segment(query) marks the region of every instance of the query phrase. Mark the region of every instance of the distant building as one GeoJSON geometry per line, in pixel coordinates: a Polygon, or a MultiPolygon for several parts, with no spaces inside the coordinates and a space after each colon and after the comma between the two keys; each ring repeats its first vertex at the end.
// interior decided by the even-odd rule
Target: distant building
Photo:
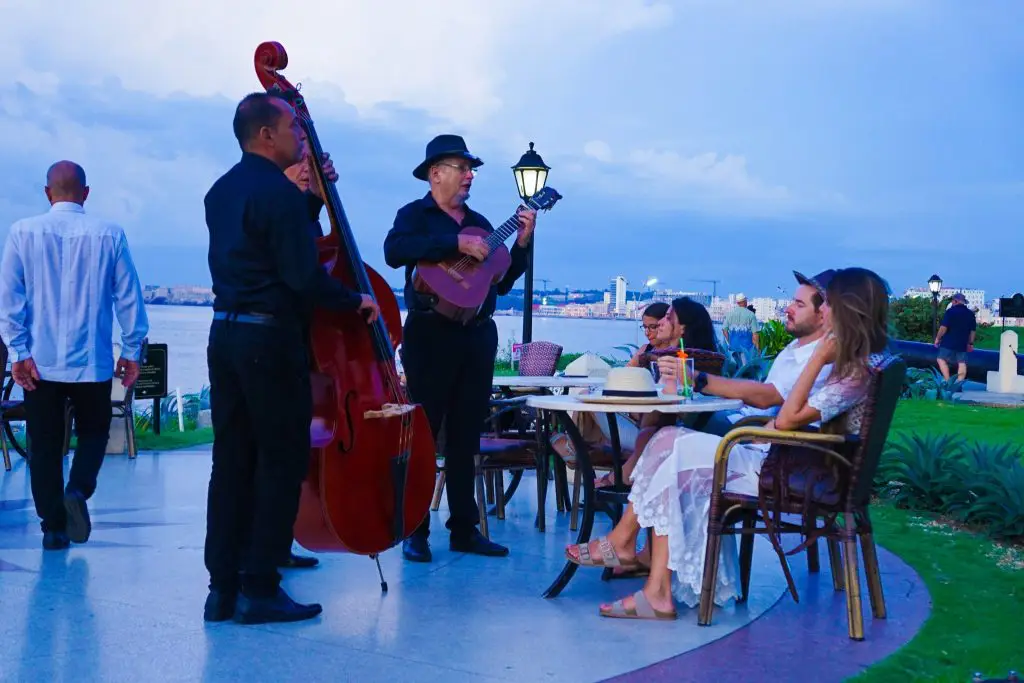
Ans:
{"type": "MultiPolygon", "coordinates": [[[[957,288],[947,286],[942,288],[939,294],[940,299],[947,299],[956,293],[961,293],[966,297],[967,301],[968,307],[974,309],[981,309],[985,307],[985,290],[981,289],[957,288]]],[[[904,294],[905,297],[922,298],[931,298],[931,292],[926,288],[916,287],[907,289],[904,294]]]]}
{"type": "Polygon", "coordinates": [[[627,279],[623,276],[619,275],[611,279],[609,288],[610,300],[614,307],[614,311],[616,315],[626,315],[627,291],[627,279]]]}

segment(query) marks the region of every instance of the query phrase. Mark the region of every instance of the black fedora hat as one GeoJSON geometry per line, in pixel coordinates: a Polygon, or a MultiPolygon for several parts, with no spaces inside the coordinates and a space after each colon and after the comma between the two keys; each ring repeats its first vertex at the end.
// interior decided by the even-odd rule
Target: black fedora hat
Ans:
{"type": "Polygon", "coordinates": [[[413,170],[414,177],[420,180],[427,180],[427,169],[440,158],[451,156],[456,156],[468,160],[473,169],[483,165],[483,161],[469,152],[465,142],[461,136],[449,134],[443,134],[437,136],[426,145],[425,160],[413,170]]]}
{"type": "Polygon", "coordinates": [[[793,271],[796,280],[802,285],[807,285],[812,287],[817,290],[820,295],[824,297],[828,285],[837,272],[833,269],[828,269],[810,278],[797,271],[793,271]]]}

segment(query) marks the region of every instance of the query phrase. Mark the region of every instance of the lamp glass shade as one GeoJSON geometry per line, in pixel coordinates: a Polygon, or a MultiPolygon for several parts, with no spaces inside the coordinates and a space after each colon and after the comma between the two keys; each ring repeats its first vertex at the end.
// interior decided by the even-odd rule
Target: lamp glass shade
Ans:
{"type": "Polygon", "coordinates": [[[928,284],[930,292],[934,294],[938,294],[941,290],[942,286],[942,280],[938,275],[934,275],[929,279],[928,284]]]}

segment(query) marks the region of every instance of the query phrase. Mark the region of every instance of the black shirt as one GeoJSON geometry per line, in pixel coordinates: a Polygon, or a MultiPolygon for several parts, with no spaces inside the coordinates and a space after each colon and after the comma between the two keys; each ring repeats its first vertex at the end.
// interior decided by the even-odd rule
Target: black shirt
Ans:
{"type": "MultiPolygon", "coordinates": [[[[493,227],[485,217],[466,206],[463,224],[459,225],[451,216],[438,206],[429,191],[425,196],[406,205],[398,210],[393,227],[384,240],[384,254],[386,263],[393,268],[405,267],[405,301],[408,311],[424,310],[424,306],[412,283],[412,274],[415,264],[419,261],[437,262],[458,256],[458,234],[462,228],[473,226],[493,233],[493,227]]],[[[528,249],[517,244],[510,249],[511,265],[503,278],[491,288],[477,317],[489,317],[494,313],[497,296],[507,294],[515,282],[527,269],[528,249]]]]}
{"type": "Polygon", "coordinates": [[[273,162],[259,155],[243,153],[241,160],[213,184],[205,198],[206,219],[210,237],[208,259],[213,284],[214,310],[244,313],[263,313],[308,325],[313,306],[336,310],[356,310],[361,302],[361,296],[329,276],[318,260],[311,215],[314,203],[295,186],[273,162]]]}

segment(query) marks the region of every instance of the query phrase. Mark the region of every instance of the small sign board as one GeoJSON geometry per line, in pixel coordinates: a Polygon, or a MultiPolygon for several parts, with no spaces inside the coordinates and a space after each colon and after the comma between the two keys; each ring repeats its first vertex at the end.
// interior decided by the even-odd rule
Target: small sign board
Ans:
{"type": "Polygon", "coordinates": [[[519,361],[521,357],[521,351],[523,344],[521,343],[513,343],[511,350],[511,360],[514,364],[519,361]]]}
{"type": "Polygon", "coordinates": [[[1013,296],[1000,298],[999,315],[1004,318],[1024,318],[1024,294],[1018,293],[1013,296]]]}
{"type": "Polygon", "coordinates": [[[145,353],[140,369],[140,374],[134,386],[134,398],[139,399],[154,399],[166,397],[168,393],[168,344],[148,344],[145,353]]]}

